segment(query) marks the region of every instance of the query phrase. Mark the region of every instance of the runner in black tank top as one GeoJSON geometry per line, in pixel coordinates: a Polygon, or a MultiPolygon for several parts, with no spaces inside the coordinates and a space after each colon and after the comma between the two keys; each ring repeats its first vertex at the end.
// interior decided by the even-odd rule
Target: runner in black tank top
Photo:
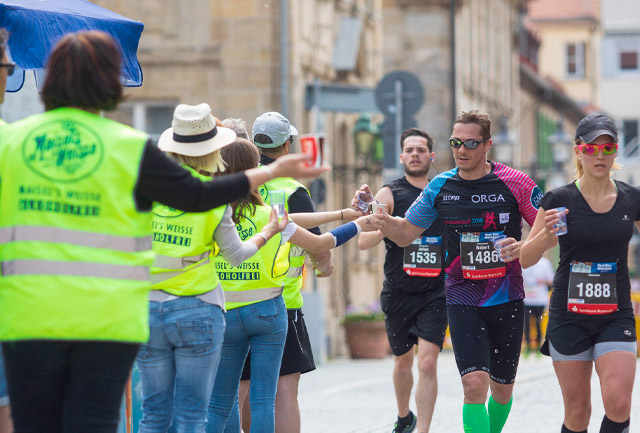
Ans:
{"type": "Polygon", "coordinates": [[[542,349],[543,353],[551,355],[561,388],[565,407],[562,433],[586,432],[591,411],[591,377],[594,364],[600,380],[605,413],[600,429],[601,433],[629,433],[632,389],[635,375],[637,346],[634,316],[630,299],[630,284],[627,264],[629,243],[635,227],[640,229],[640,188],[610,179],[617,149],[617,128],[608,117],[596,113],[585,117],[578,125],[575,138],[576,181],[547,193],[540,202],[540,209],[530,234],[522,249],[521,262],[524,267],[532,266],[547,249],[560,244],[560,259],[554,282],[546,340],[542,349]],[[562,234],[556,226],[562,212],[566,218],[566,233],[562,234]]]}
{"type": "MultiPolygon", "coordinates": [[[[411,245],[405,248],[399,247],[380,232],[360,234],[359,245],[361,249],[372,248],[384,239],[386,250],[384,269],[385,279],[381,294],[381,305],[384,312],[387,332],[394,357],[394,382],[399,415],[394,432],[411,432],[417,424],[419,432],[428,432],[436,397],[437,387],[436,364],[438,354],[442,347],[447,323],[444,289],[444,249],[442,243],[442,223],[439,219],[411,245]],[[428,361],[419,363],[419,378],[416,389],[417,417],[408,409],[413,379],[411,371],[414,355],[413,347],[418,344],[418,357],[428,361]]],[[[378,201],[387,205],[387,213],[402,217],[421,192],[428,182],[428,173],[433,157],[433,141],[426,132],[415,128],[405,131],[401,139],[402,154],[401,159],[406,176],[392,181],[385,185],[375,196],[378,201]]]]}
{"type": "MultiPolygon", "coordinates": [[[[444,298],[444,271],[436,277],[423,277],[416,275],[410,275],[407,271],[411,272],[410,268],[404,269],[405,248],[399,247],[388,238],[384,238],[386,253],[384,266],[385,282],[385,287],[393,291],[399,291],[417,293],[428,293],[430,298],[444,298]]],[[[406,178],[406,176],[392,181],[384,186],[389,188],[393,196],[393,216],[403,217],[406,211],[420,194],[422,190],[412,185],[406,178]]],[[[442,237],[443,227],[442,220],[438,219],[431,227],[423,232],[422,236],[442,237]]],[[[444,248],[440,248],[440,263],[444,263],[444,248]]],[[[425,261],[432,261],[433,257],[423,254],[425,261]]],[[[410,253],[406,259],[411,259],[410,253]]]]}

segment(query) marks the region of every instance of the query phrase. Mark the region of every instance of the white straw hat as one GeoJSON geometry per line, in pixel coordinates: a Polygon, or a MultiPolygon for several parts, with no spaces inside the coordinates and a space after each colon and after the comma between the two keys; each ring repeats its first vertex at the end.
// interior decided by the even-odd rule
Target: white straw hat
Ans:
{"type": "Polygon", "coordinates": [[[172,127],[163,132],[158,142],[158,146],[160,150],[171,152],[187,156],[202,156],[213,152],[233,142],[237,134],[231,129],[217,126],[209,105],[205,103],[193,106],[184,104],[178,105],[173,114],[172,127]]]}

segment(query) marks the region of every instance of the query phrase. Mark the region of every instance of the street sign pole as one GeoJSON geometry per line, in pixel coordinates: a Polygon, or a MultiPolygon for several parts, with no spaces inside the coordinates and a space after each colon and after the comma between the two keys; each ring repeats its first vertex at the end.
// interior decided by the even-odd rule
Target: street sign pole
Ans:
{"type": "Polygon", "coordinates": [[[418,78],[409,72],[401,71],[397,71],[386,74],[376,88],[375,95],[378,108],[385,116],[382,133],[384,144],[384,155],[383,176],[385,183],[402,175],[402,167],[400,161],[400,139],[404,130],[416,126],[416,122],[413,117],[420,109],[424,100],[424,91],[418,78]]]}
{"type": "Polygon", "coordinates": [[[396,172],[399,174],[401,170],[400,161],[399,161],[401,137],[403,130],[404,109],[403,104],[403,82],[399,79],[395,79],[395,103],[396,107],[395,118],[395,129],[394,133],[396,145],[394,155],[395,153],[395,164],[396,172]]]}

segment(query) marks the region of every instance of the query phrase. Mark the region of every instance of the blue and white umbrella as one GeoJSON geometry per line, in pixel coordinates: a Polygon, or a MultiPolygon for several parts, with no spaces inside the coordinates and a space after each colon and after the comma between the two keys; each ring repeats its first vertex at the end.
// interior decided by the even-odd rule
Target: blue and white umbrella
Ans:
{"type": "Polygon", "coordinates": [[[143,75],[136,53],[140,37],[144,27],[142,22],[133,20],[84,0],[0,0],[0,27],[7,29],[10,34],[8,45],[9,58],[17,65],[15,72],[7,81],[7,92],[16,92],[22,88],[26,71],[31,70],[35,72],[38,88],[43,83],[47,59],[54,46],[65,34],[86,30],[101,30],[111,35],[119,44],[122,57],[122,82],[123,86],[136,87],[142,85],[143,75]]]}

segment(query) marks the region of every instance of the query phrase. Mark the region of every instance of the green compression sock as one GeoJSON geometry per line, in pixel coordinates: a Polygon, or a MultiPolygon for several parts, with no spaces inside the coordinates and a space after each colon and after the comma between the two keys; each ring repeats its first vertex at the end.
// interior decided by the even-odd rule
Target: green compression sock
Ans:
{"type": "Polygon", "coordinates": [[[485,404],[463,404],[463,427],[465,433],[489,433],[489,418],[485,404]]]}
{"type": "Polygon", "coordinates": [[[512,396],[510,400],[505,406],[495,401],[491,395],[488,403],[488,415],[490,423],[490,433],[500,433],[507,419],[510,412],[513,400],[512,396]]]}

